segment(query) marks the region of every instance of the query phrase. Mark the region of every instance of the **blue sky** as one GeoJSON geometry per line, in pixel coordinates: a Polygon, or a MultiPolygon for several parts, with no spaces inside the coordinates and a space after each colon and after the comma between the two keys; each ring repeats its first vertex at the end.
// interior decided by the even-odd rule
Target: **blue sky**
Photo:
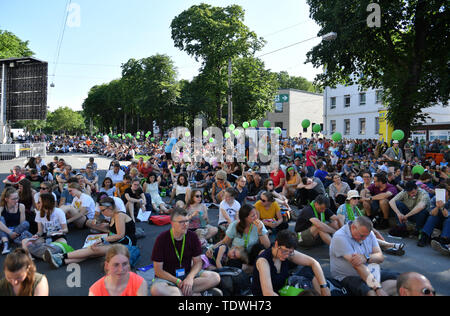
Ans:
{"type": "MultiPolygon", "coordinates": [[[[191,79],[198,74],[199,64],[190,56],[174,47],[171,37],[170,24],[173,18],[189,7],[203,2],[218,6],[237,4],[243,7],[246,12],[245,24],[260,37],[264,37],[267,43],[263,51],[259,52],[258,56],[306,39],[316,36],[320,29],[309,17],[309,8],[305,0],[251,0],[217,1],[169,0],[164,1],[148,0],[75,0],[71,2],[79,7],[79,26],[73,25],[78,20],[71,19],[66,29],[54,78],[54,73],[58,39],[61,32],[68,0],[0,0],[0,29],[11,31],[23,40],[27,40],[36,58],[49,62],[49,82],[55,82],[55,88],[49,88],[48,106],[53,110],[60,106],[69,106],[75,110],[79,110],[91,87],[119,78],[121,74],[120,65],[131,58],[144,58],[158,53],[170,55],[178,69],[178,79],[191,79]]],[[[320,39],[314,39],[287,49],[262,57],[266,64],[266,68],[276,71],[287,71],[292,75],[302,76],[312,81],[322,70],[313,68],[311,64],[305,65],[306,53],[314,46],[320,43],[320,39]]],[[[73,9],[71,17],[75,14],[73,9]]]]}

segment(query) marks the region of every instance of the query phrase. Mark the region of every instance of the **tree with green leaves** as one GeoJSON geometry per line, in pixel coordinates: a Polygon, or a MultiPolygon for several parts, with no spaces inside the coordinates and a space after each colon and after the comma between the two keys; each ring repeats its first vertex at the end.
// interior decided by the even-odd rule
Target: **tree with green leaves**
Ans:
{"type": "Polygon", "coordinates": [[[282,72],[276,73],[276,75],[279,89],[294,89],[306,91],[310,92],[319,93],[322,91],[319,87],[314,86],[314,84],[306,79],[306,78],[299,76],[290,76],[288,72],[284,71],[280,71],[282,72]]]}
{"type": "Polygon", "coordinates": [[[450,8],[448,0],[380,0],[376,2],[380,9],[380,27],[373,27],[370,19],[376,18],[377,11],[371,10],[373,0],[340,0],[334,1],[308,0],[310,15],[321,27],[319,36],[333,31],[339,35],[335,41],[323,42],[308,53],[308,61],[316,67],[326,66],[326,72],[317,76],[316,82],[323,86],[334,87],[338,84],[359,84],[364,88],[384,88],[384,102],[388,110],[388,119],[396,129],[402,129],[408,139],[411,127],[426,116],[425,109],[440,103],[448,105],[450,93],[450,8]]]}
{"type": "Polygon", "coordinates": [[[30,57],[34,55],[28,46],[30,42],[26,41],[23,41],[15,35],[8,31],[0,30],[0,59],[14,58],[25,57],[30,57]]]}
{"type": "Polygon", "coordinates": [[[197,61],[201,61],[202,65],[201,71],[203,81],[208,85],[208,92],[214,97],[215,116],[213,122],[218,126],[223,126],[223,107],[226,103],[228,91],[226,81],[228,61],[238,57],[247,57],[252,55],[263,47],[264,41],[253,32],[243,23],[245,13],[241,6],[235,5],[224,7],[216,7],[203,3],[191,7],[174,18],[171,24],[172,38],[176,47],[194,57],[197,61]]]}
{"type": "Polygon", "coordinates": [[[170,121],[174,115],[180,114],[177,110],[176,101],[179,94],[179,86],[176,81],[177,72],[173,62],[169,56],[160,54],[139,60],[131,59],[122,66],[122,70],[123,80],[128,84],[129,90],[134,95],[130,100],[130,104],[134,104],[138,106],[138,114],[144,118],[148,118],[148,122],[156,121],[162,133],[167,128],[172,126],[170,121]]]}
{"type": "Polygon", "coordinates": [[[68,107],[61,107],[52,112],[48,114],[47,121],[47,126],[51,131],[58,132],[62,132],[72,134],[85,132],[86,128],[83,115],[81,113],[74,111],[68,107]]]}

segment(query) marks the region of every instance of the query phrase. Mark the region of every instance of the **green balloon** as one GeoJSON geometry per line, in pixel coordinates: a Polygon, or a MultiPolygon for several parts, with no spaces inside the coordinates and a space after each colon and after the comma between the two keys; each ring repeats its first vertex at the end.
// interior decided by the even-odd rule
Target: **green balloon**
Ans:
{"type": "Polygon", "coordinates": [[[160,141],[160,145],[164,145],[164,142],[162,141],[160,141]]]}
{"type": "Polygon", "coordinates": [[[230,130],[233,131],[236,129],[235,125],[233,124],[232,123],[229,127],[230,130]]]}
{"type": "Polygon", "coordinates": [[[317,124],[316,123],[313,127],[313,132],[316,133],[322,132],[321,131],[321,125],[317,124]]]}
{"type": "Polygon", "coordinates": [[[395,140],[400,141],[404,139],[405,135],[403,131],[401,130],[395,130],[392,135],[392,138],[395,140]]]}
{"type": "Polygon", "coordinates": [[[227,131],[224,135],[226,139],[230,138],[231,136],[232,135],[228,132],[227,131]]]}
{"type": "Polygon", "coordinates": [[[256,120],[252,120],[250,124],[251,124],[251,126],[255,128],[256,127],[258,126],[258,121],[256,120]]]}
{"type": "Polygon", "coordinates": [[[276,127],[274,133],[275,131],[275,134],[281,135],[282,133],[282,129],[280,127],[276,127]]]}
{"type": "Polygon", "coordinates": [[[248,127],[250,126],[248,122],[244,122],[242,126],[243,126],[244,129],[250,128],[248,127]]]}
{"type": "Polygon", "coordinates": [[[306,119],[302,121],[302,127],[304,128],[308,128],[311,124],[311,122],[307,119],[306,119]]]}
{"type": "Polygon", "coordinates": [[[116,135],[120,138],[121,136],[122,138],[122,134],[121,134],[116,135]]]}
{"type": "Polygon", "coordinates": [[[424,167],[420,165],[417,165],[413,167],[412,172],[413,175],[416,174],[422,175],[425,171],[424,167]]]}
{"type": "Polygon", "coordinates": [[[137,135],[136,138],[137,139],[139,140],[140,139],[140,135],[137,135]]]}
{"type": "Polygon", "coordinates": [[[240,135],[240,131],[238,130],[234,130],[233,133],[235,136],[239,136],[240,135]]]}
{"type": "Polygon", "coordinates": [[[155,140],[154,136],[153,138],[152,136],[151,141],[154,142],[155,140]]]}
{"type": "Polygon", "coordinates": [[[205,137],[209,136],[209,133],[206,129],[203,133],[204,138],[205,137]]]}
{"type": "Polygon", "coordinates": [[[138,131],[137,134],[140,135],[141,133],[142,132],[138,131]]]}
{"type": "Polygon", "coordinates": [[[185,137],[190,137],[191,136],[190,132],[186,132],[185,135],[185,137]]]}
{"type": "Polygon", "coordinates": [[[267,121],[264,122],[263,126],[267,128],[270,128],[271,126],[271,122],[267,120],[267,121]]]}
{"type": "Polygon", "coordinates": [[[215,142],[214,141],[214,138],[210,138],[209,141],[211,143],[215,142]]]}
{"type": "Polygon", "coordinates": [[[342,134],[337,132],[332,135],[332,140],[336,142],[338,142],[342,140],[342,134]]]}

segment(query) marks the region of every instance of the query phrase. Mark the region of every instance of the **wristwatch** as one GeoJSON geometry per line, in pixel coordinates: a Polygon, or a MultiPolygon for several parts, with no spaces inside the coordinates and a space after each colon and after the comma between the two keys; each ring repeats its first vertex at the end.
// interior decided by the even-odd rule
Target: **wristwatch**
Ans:
{"type": "Polygon", "coordinates": [[[365,255],[366,261],[366,263],[368,263],[370,259],[370,255],[365,255]]]}
{"type": "Polygon", "coordinates": [[[324,284],[320,285],[321,290],[322,289],[330,287],[328,285],[328,284],[324,284]]]}

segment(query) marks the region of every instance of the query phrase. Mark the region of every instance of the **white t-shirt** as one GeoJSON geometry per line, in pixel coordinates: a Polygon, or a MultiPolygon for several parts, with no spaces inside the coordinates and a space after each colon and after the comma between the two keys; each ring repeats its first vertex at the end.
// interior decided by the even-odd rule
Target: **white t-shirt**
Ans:
{"type": "Polygon", "coordinates": [[[40,216],[40,212],[37,212],[36,215],[35,220],[37,223],[41,223],[43,228],[43,232],[49,234],[62,230],[62,225],[67,224],[65,213],[59,208],[55,208],[50,217],[50,221],[47,220],[46,214],[43,218],[40,216]]]}
{"type": "Polygon", "coordinates": [[[233,205],[230,206],[224,199],[220,204],[219,209],[219,219],[218,223],[220,224],[227,221],[220,210],[221,209],[225,210],[232,221],[235,221],[236,214],[238,213],[241,206],[239,202],[235,200],[233,204],[233,205]]]}
{"type": "Polygon", "coordinates": [[[116,173],[115,175],[114,170],[109,170],[106,175],[106,177],[110,178],[112,181],[114,185],[120,182],[123,182],[124,175],[125,175],[124,171],[120,170],[119,171],[117,175],[116,173]]]}
{"type": "Polygon", "coordinates": [[[83,207],[87,209],[87,211],[88,211],[86,215],[88,219],[94,219],[95,215],[95,213],[96,205],[94,201],[89,195],[82,193],[80,197],[81,198],[75,197],[74,198],[72,203],[72,207],[79,209],[83,207]]]}

